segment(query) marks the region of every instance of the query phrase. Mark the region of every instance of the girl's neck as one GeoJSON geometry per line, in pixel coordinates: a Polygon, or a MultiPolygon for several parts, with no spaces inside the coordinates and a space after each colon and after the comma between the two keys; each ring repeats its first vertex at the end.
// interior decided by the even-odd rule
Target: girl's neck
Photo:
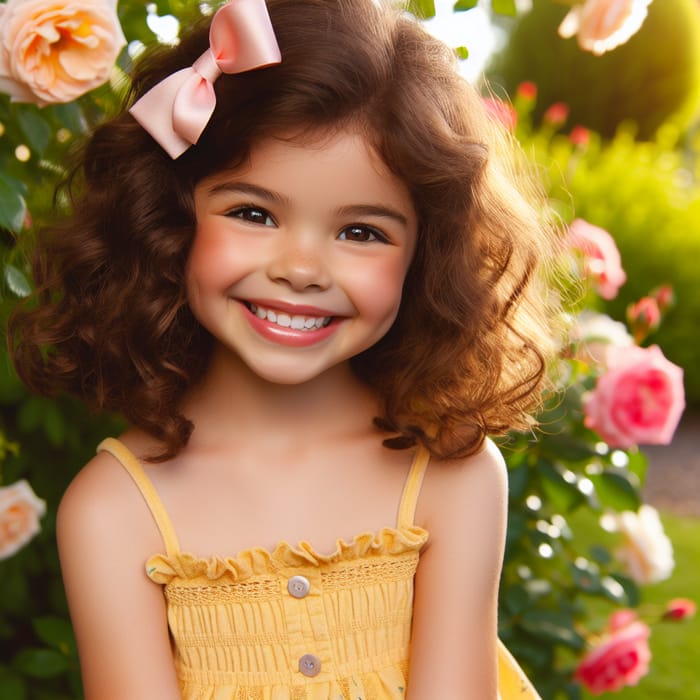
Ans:
{"type": "Polygon", "coordinates": [[[287,385],[269,382],[254,373],[236,356],[224,351],[215,351],[209,368],[203,379],[187,396],[183,408],[185,415],[195,423],[191,444],[226,443],[226,438],[239,440],[241,436],[269,435],[266,439],[283,442],[317,439],[321,430],[325,436],[336,434],[340,436],[372,430],[372,418],[379,413],[378,397],[352,374],[348,361],[339,364],[307,382],[287,385]]]}

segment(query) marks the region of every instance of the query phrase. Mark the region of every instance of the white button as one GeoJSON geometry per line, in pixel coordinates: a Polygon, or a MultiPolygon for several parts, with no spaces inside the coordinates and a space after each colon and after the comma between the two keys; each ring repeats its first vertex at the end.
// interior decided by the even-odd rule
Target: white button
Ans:
{"type": "Polygon", "coordinates": [[[310,592],[310,582],[306,577],[298,575],[300,576],[294,576],[289,579],[287,588],[290,595],[296,598],[303,598],[310,592]]]}
{"type": "Polygon", "coordinates": [[[320,660],[315,656],[311,654],[304,654],[299,660],[299,671],[304,675],[308,677],[314,677],[320,672],[321,668],[320,660]]]}

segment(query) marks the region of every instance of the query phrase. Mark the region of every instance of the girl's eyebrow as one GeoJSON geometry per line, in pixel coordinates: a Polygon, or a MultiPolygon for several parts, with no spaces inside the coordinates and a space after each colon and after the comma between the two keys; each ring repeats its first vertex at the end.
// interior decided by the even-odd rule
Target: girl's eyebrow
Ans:
{"type": "Polygon", "coordinates": [[[408,226],[408,218],[401,212],[393,208],[384,205],[364,204],[350,205],[342,207],[337,211],[340,216],[369,216],[387,218],[393,219],[404,226],[408,226]]]}
{"type": "MultiPolygon", "coordinates": [[[[289,198],[277,192],[252,183],[234,181],[217,184],[209,188],[209,194],[214,195],[220,193],[238,193],[252,195],[274,203],[286,205],[290,202],[289,198]]],[[[337,214],[342,217],[356,217],[369,216],[393,219],[404,226],[408,226],[408,217],[398,210],[388,206],[377,204],[356,204],[341,207],[337,210],[337,214]]]]}
{"type": "Polygon", "coordinates": [[[225,192],[246,194],[259,197],[268,201],[284,205],[289,203],[289,199],[283,195],[279,193],[251,183],[241,182],[224,182],[213,186],[208,190],[209,195],[213,195],[225,192]]]}

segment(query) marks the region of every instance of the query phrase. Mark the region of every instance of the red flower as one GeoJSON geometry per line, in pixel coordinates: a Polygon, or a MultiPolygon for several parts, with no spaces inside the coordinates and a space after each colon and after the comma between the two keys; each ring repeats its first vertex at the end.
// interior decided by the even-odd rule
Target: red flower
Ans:
{"type": "Polygon", "coordinates": [[[636,342],[639,343],[651,333],[658,329],[661,319],[661,313],[657,299],[651,296],[647,296],[640,299],[635,303],[628,305],[626,312],[627,319],[636,342]]]}
{"type": "Polygon", "coordinates": [[[650,296],[656,299],[660,310],[663,314],[675,304],[675,295],[672,285],[665,284],[656,288],[650,292],[650,296]]]}
{"type": "Polygon", "coordinates": [[[577,124],[571,131],[569,135],[569,139],[573,145],[584,147],[588,145],[590,141],[590,131],[586,128],[577,124]]]}
{"type": "Polygon", "coordinates": [[[562,126],[566,121],[569,114],[569,106],[562,102],[556,102],[548,107],[543,116],[543,119],[545,123],[555,126],[562,126]]]}
{"type": "Polygon", "coordinates": [[[635,685],[647,673],[651,654],[648,643],[650,628],[645,624],[636,620],[608,632],[599,643],[583,658],[573,678],[584,685],[594,695],[619,690],[626,685],[635,685]]]}
{"type": "Polygon", "coordinates": [[[524,99],[529,100],[535,100],[537,96],[537,87],[535,83],[531,81],[524,81],[518,85],[517,92],[517,96],[524,99]]]}
{"type": "Polygon", "coordinates": [[[676,598],[668,602],[663,618],[670,620],[681,620],[690,618],[694,616],[696,612],[696,605],[694,601],[682,598],[676,598]]]}

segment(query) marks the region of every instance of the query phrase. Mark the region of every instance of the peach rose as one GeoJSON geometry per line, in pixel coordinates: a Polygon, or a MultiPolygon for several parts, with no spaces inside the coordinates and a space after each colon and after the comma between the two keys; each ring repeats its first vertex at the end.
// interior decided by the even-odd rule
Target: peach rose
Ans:
{"type": "Polygon", "coordinates": [[[570,224],[568,235],[569,244],[574,248],[580,250],[584,257],[586,274],[595,280],[597,290],[601,297],[607,300],[616,298],[619,288],[626,282],[626,274],[622,268],[620,254],[613,238],[607,231],[582,219],[576,219],[570,224]]]}
{"type": "Polygon", "coordinates": [[[45,513],[46,508],[45,502],[36,496],[27,481],[21,480],[11,485],[0,488],[0,560],[10,557],[30,541],[40,530],[39,520],[45,513]]]}
{"type": "Polygon", "coordinates": [[[667,360],[658,346],[643,348],[635,346],[620,348],[609,346],[606,355],[607,371],[599,377],[595,388],[584,397],[583,406],[586,426],[594,430],[612,447],[628,448],[640,444],[670,444],[685,406],[682,368],[667,360]]]}
{"type": "Polygon", "coordinates": [[[574,678],[586,687],[592,694],[597,695],[607,692],[616,691],[627,685],[636,685],[647,672],[651,656],[648,641],[650,630],[646,624],[635,619],[626,625],[609,630],[602,639],[582,660],[575,673],[574,678]]]}
{"type": "Polygon", "coordinates": [[[0,91],[9,94],[14,101],[35,103],[41,106],[51,103],[69,102],[106,81],[121,49],[126,43],[116,12],[116,0],[10,0],[0,5],[0,91]]]}
{"type": "Polygon", "coordinates": [[[600,55],[626,42],[639,30],[648,14],[648,7],[652,0],[586,0],[581,4],[575,5],[566,16],[558,28],[559,35],[563,38],[569,38],[576,35],[579,47],[596,55],[600,55]]]}

